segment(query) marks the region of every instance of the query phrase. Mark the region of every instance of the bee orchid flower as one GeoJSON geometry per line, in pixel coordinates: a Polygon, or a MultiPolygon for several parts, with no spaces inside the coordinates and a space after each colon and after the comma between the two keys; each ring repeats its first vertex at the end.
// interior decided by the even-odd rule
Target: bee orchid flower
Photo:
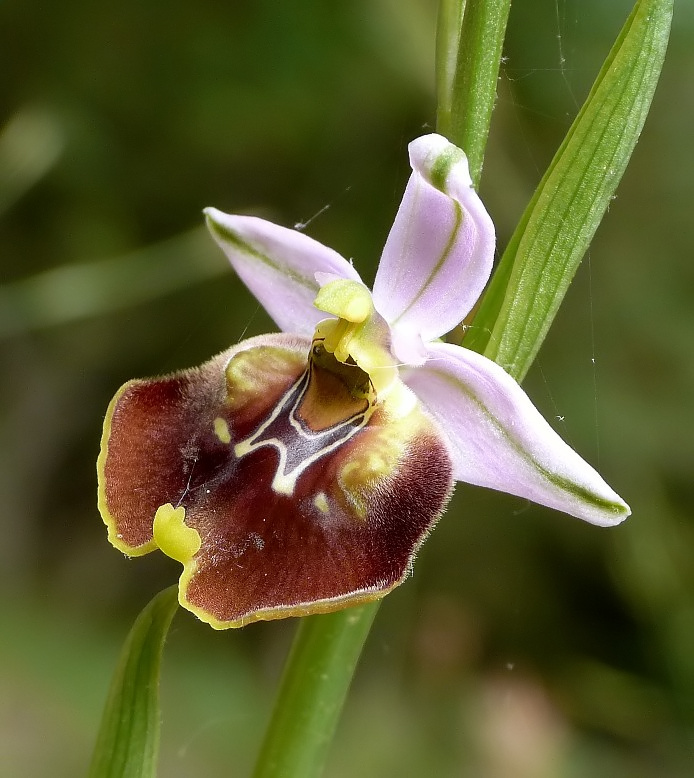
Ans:
{"type": "Polygon", "coordinates": [[[456,480],[508,492],[602,526],[614,525],[630,515],[628,506],[583,459],[561,440],[503,368],[473,351],[439,340],[469,314],[491,274],[495,241],[493,224],[472,186],[464,153],[437,134],[414,140],[409,147],[412,173],[383,251],[372,293],[348,260],[304,234],[251,216],[228,215],[210,207],[205,213],[210,231],[238,274],[283,332],[244,340],[200,366],[158,379],[129,381],[117,392],[107,412],[99,462],[99,506],[113,545],[131,557],[159,549],[182,564],[180,603],[215,628],[237,627],[253,621],[331,611],[384,596],[408,576],[415,553],[444,510],[456,480]]]}

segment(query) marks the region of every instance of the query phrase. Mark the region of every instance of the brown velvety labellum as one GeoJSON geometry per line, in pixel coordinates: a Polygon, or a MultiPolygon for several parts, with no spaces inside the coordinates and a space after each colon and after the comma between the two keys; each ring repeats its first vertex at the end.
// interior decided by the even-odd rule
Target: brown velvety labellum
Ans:
{"type": "Polygon", "coordinates": [[[110,531],[134,552],[152,542],[152,520],[158,507],[167,503],[185,508],[185,524],[199,532],[201,548],[185,568],[181,583],[185,605],[216,627],[238,626],[248,621],[330,610],[385,594],[405,578],[416,550],[440,514],[451,491],[451,464],[438,430],[416,404],[404,417],[375,395],[366,374],[353,365],[342,365],[306,341],[281,334],[249,340],[197,369],[153,381],[130,382],[117,395],[108,416],[101,476],[106,505],[105,516],[110,531]]]}

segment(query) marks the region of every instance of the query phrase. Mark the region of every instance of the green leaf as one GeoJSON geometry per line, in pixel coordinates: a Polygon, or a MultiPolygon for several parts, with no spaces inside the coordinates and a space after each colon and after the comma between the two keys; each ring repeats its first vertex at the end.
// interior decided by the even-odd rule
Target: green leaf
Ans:
{"type": "Polygon", "coordinates": [[[437,87],[439,103],[437,118],[437,130],[467,154],[473,186],[478,187],[496,94],[497,82],[511,0],[441,0],[437,37],[437,87]]]}
{"type": "Polygon", "coordinates": [[[635,6],[604,64],[588,97],[536,191],[510,241],[464,342],[465,346],[483,353],[500,364],[517,380],[522,379],[536,355],[581,260],[615,192],[642,129],[660,73],[669,37],[673,0],[640,0],[635,6]]]}
{"type": "Polygon", "coordinates": [[[173,586],[156,595],[137,618],[126,640],[112,681],[101,722],[89,774],[90,778],[148,778],[155,775],[159,741],[160,718],[159,695],[159,679],[161,659],[165,638],[177,607],[177,587],[173,586]]]}
{"type": "Polygon", "coordinates": [[[271,722],[261,748],[253,778],[318,778],[321,774],[341,711],[363,646],[381,601],[375,602],[324,615],[311,616],[302,619],[286,665],[271,722]]]}

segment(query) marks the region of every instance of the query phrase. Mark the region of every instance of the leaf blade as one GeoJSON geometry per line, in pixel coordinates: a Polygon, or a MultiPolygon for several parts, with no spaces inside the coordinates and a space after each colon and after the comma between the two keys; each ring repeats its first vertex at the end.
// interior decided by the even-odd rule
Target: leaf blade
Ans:
{"type": "Polygon", "coordinates": [[[673,0],[640,0],[635,5],[606,60],[585,102],[533,196],[511,239],[484,297],[464,344],[496,361],[518,380],[522,379],[534,359],[583,256],[613,196],[641,132],[662,67],[671,23],[673,0]]]}
{"type": "Polygon", "coordinates": [[[102,717],[88,778],[153,778],[156,773],[160,727],[159,676],[163,646],[170,624],[178,606],[177,587],[173,586],[156,595],[138,616],[125,642],[114,674],[102,717]]]}

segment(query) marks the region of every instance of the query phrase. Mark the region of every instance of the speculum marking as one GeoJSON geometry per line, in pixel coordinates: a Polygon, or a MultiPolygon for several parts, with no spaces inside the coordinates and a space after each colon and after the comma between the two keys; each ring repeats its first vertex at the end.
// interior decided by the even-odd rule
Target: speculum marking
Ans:
{"type": "Polygon", "coordinates": [[[364,397],[363,409],[326,428],[314,430],[300,417],[300,409],[308,391],[315,365],[311,365],[280,399],[267,420],[260,425],[252,435],[234,446],[234,454],[240,458],[264,446],[274,447],[278,452],[280,458],[270,487],[278,494],[292,496],[298,479],[302,473],[316,461],[339,448],[366,426],[375,408],[375,403],[364,397]]]}

